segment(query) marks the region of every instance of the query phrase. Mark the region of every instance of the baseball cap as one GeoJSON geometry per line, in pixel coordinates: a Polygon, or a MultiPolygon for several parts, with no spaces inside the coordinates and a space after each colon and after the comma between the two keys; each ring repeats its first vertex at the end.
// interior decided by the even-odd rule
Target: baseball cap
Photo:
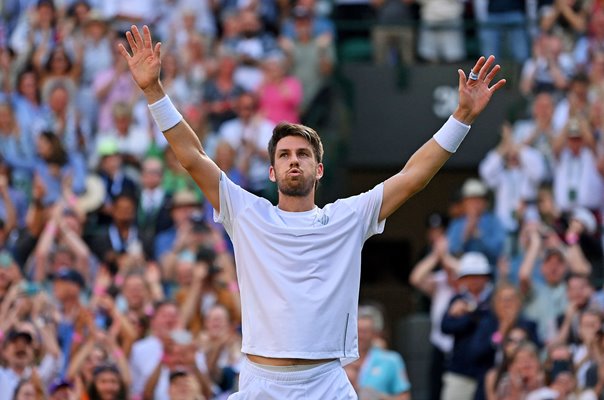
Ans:
{"type": "Polygon", "coordinates": [[[462,198],[477,197],[484,197],[488,194],[488,190],[484,183],[478,179],[474,178],[469,178],[471,179],[466,180],[463,185],[461,190],[462,198]]]}
{"type": "Polygon", "coordinates": [[[29,332],[22,330],[13,329],[8,332],[8,333],[6,337],[6,342],[11,342],[21,338],[25,339],[30,345],[33,341],[33,337],[29,332]]]}
{"type": "Polygon", "coordinates": [[[482,253],[476,252],[466,252],[461,258],[459,262],[459,267],[457,273],[457,278],[461,278],[465,276],[485,275],[489,275],[491,272],[491,268],[487,259],[482,253]]]}
{"type": "Polygon", "coordinates": [[[49,394],[53,394],[57,391],[62,388],[72,388],[73,386],[71,382],[63,378],[57,378],[50,384],[49,389],[49,394]]]}
{"type": "Polygon", "coordinates": [[[54,274],[53,280],[61,280],[71,282],[76,284],[82,288],[86,287],[85,281],[82,275],[75,269],[66,267],[61,267],[59,271],[54,274]]]}

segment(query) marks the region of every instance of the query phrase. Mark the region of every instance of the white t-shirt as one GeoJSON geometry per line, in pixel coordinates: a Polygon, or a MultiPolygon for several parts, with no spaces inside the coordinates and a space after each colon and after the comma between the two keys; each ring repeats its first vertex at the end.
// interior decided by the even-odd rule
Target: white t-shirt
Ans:
{"type": "MultiPolygon", "coordinates": [[[[145,385],[160,361],[164,353],[162,342],[156,336],[149,336],[134,343],[130,357],[129,364],[132,377],[131,391],[134,396],[138,395],[142,395],[145,385]]],[[[170,372],[166,367],[162,367],[154,392],[154,400],[161,400],[169,398],[169,378],[170,372]]],[[[197,368],[202,372],[207,372],[207,367],[204,353],[196,352],[195,359],[197,368]]]]}
{"type": "Polygon", "coordinates": [[[361,251],[363,243],[374,234],[383,232],[385,221],[378,222],[383,193],[382,183],[365,193],[305,212],[284,212],[264,199],[251,194],[233,183],[222,172],[220,180],[220,214],[215,213],[214,220],[223,224],[234,245],[238,279],[241,291],[243,352],[268,357],[314,359],[340,358],[344,365],[358,358],[357,333],[357,309],[360,281],[361,251]]]}

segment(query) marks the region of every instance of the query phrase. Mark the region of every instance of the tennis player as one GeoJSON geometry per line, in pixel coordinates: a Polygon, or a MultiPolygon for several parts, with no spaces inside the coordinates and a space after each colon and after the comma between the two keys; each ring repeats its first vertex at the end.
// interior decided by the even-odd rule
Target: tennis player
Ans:
{"type": "Polygon", "coordinates": [[[357,308],[360,281],[361,249],[366,239],[383,231],[385,220],[414,194],[423,189],[459,146],[476,118],[487,105],[493,94],[506,83],[503,79],[491,84],[500,68],[492,57],[478,59],[468,77],[459,69],[459,103],[454,113],[437,133],[413,154],[401,171],[365,193],[339,200],[322,208],[315,206],[315,189],[325,170],[322,163],[323,149],[319,135],[311,128],[297,124],[281,123],[275,128],[268,147],[270,159],[269,178],[278,186],[278,206],[250,193],[233,183],[206,154],[198,138],[167,97],[159,80],[161,43],[153,45],[149,28],[144,26],[141,33],[135,25],[125,34],[131,51],[120,46],[121,54],[127,61],[134,80],[143,91],[154,119],[181,163],[199,186],[214,209],[214,219],[224,225],[233,242],[242,304],[242,350],[247,356],[240,374],[240,391],[232,395],[230,399],[280,399],[357,399],[342,367],[358,357],[357,336],[357,308]]]}

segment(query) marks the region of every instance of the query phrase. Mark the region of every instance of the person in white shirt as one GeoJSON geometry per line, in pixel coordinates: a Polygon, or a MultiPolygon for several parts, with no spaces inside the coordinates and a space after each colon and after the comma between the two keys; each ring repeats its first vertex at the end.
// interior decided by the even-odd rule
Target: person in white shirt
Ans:
{"type": "Polygon", "coordinates": [[[225,141],[237,151],[237,165],[244,175],[246,183],[246,189],[256,194],[260,194],[265,191],[269,183],[266,171],[270,167],[267,149],[275,124],[261,115],[258,111],[258,99],[254,94],[246,92],[240,95],[236,103],[237,118],[226,121],[221,126],[219,132],[219,138],[225,141]]]}
{"type": "Polygon", "coordinates": [[[169,376],[171,371],[176,368],[186,368],[195,375],[205,376],[206,372],[205,359],[202,352],[189,351],[189,344],[180,340],[182,335],[175,334],[179,325],[178,310],[176,304],[169,301],[165,301],[157,304],[151,322],[151,335],[138,341],[133,345],[130,357],[130,369],[132,376],[131,392],[133,396],[142,396],[144,392],[150,398],[158,400],[168,398],[169,382],[169,376]],[[191,357],[186,357],[188,353],[191,357]]]}
{"type": "Polygon", "coordinates": [[[414,194],[419,192],[457,149],[473,122],[489,102],[492,95],[506,83],[503,79],[491,84],[500,68],[492,57],[478,59],[468,79],[462,70],[458,70],[460,101],[455,113],[435,135],[413,155],[401,171],[369,191],[319,208],[315,204],[315,189],[323,174],[323,148],[318,134],[311,128],[296,124],[282,123],[275,128],[269,146],[270,161],[269,178],[278,185],[278,206],[235,186],[205,153],[197,136],[181,117],[165,94],[159,81],[160,61],[160,43],[153,47],[149,27],[143,27],[143,37],[135,25],[126,35],[133,55],[121,45],[120,51],[128,63],[134,79],[145,94],[152,114],[183,167],[189,172],[215,210],[215,219],[223,223],[233,242],[242,303],[242,352],[246,354],[240,375],[239,392],[232,395],[232,399],[286,398],[291,399],[353,399],[357,397],[341,366],[359,357],[357,339],[357,306],[360,282],[361,248],[367,238],[383,231],[385,220],[414,194]]]}
{"type": "Polygon", "coordinates": [[[593,212],[598,211],[601,206],[602,194],[604,190],[604,180],[597,167],[597,157],[594,149],[595,145],[595,140],[588,121],[577,116],[570,118],[553,144],[553,149],[555,157],[554,172],[554,198],[557,206],[563,213],[568,213],[578,206],[586,208],[593,212]]]}
{"type": "Polygon", "coordinates": [[[539,151],[529,146],[513,144],[512,130],[509,124],[503,123],[501,140],[497,147],[489,152],[479,165],[479,173],[481,178],[495,194],[495,213],[504,227],[508,235],[508,240],[515,239],[522,222],[526,218],[536,217],[538,213],[536,205],[538,187],[546,176],[546,166],[544,160],[539,151]]]}
{"type": "MultiPolygon", "coordinates": [[[[53,351],[45,351],[44,355],[37,366],[35,363],[35,353],[34,349],[36,345],[32,333],[28,330],[16,327],[8,331],[1,347],[2,355],[6,363],[5,367],[0,367],[0,399],[12,399],[16,388],[21,380],[30,378],[34,371],[44,384],[49,384],[56,376],[58,371],[61,367],[60,357],[57,353],[59,350],[55,347],[53,351]]],[[[44,336],[40,335],[42,341],[41,345],[45,348],[44,336]]]]}

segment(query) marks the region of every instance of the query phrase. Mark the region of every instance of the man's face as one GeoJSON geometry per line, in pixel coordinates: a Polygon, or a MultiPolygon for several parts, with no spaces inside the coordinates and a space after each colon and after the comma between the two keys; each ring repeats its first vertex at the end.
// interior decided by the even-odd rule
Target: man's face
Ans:
{"type": "Polygon", "coordinates": [[[162,165],[160,161],[155,159],[149,159],[144,162],[142,170],[141,178],[141,182],[144,189],[148,189],[152,190],[160,186],[163,176],[163,169],[162,165]]]}
{"type": "Polygon", "coordinates": [[[24,368],[32,364],[34,357],[33,348],[32,343],[23,337],[17,337],[7,344],[4,350],[4,356],[10,368],[19,369],[24,368]]]}
{"type": "Polygon", "coordinates": [[[53,287],[55,298],[60,302],[68,301],[79,297],[79,287],[76,283],[60,279],[54,281],[53,287]]]}
{"type": "Polygon", "coordinates": [[[323,176],[323,164],[316,162],[312,147],[309,142],[299,136],[288,136],[281,139],[276,145],[274,165],[270,167],[269,173],[271,181],[276,182],[280,193],[288,196],[297,197],[303,197],[308,195],[314,189],[316,182],[323,176]]]}
{"type": "Polygon", "coordinates": [[[177,327],[178,323],[178,310],[174,305],[170,304],[165,304],[157,310],[153,318],[152,323],[152,328],[156,336],[161,337],[167,337],[170,333],[173,330],[177,327]]]}
{"type": "Polygon", "coordinates": [[[581,277],[574,277],[568,280],[567,287],[567,296],[570,303],[577,305],[581,307],[587,304],[591,295],[591,289],[586,279],[581,277]]]}
{"type": "Polygon", "coordinates": [[[114,204],[113,215],[113,219],[116,224],[130,224],[135,219],[136,207],[133,201],[125,197],[121,197],[116,200],[114,204]]]}
{"type": "Polygon", "coordinates": [[[484,289],[489,281],[489,277],[485,275],[468,275],[460,278],[458,280],[460,287],[464,288],[471,293],[475,295],[479,295],[484,289]]]}
{"type": "Polygon", "coordinates": [[[131,276],[126,279],[123,286],[122,291],[125,298],[128,303],[129,307],[134,308],[138,308],[142,307],[145,301],[147,294],[146,287],[142,277],[138,276],[131,276]]]}
{"type": "Polygon", "coordinates": [[[566,270],[566,266],[563,259],[559,256],[554,254],[547,258],[542,264],[541,271],[543,275],[546,282],[550,285],[555,285],[559,284],[563,280],[566,270]]]}

